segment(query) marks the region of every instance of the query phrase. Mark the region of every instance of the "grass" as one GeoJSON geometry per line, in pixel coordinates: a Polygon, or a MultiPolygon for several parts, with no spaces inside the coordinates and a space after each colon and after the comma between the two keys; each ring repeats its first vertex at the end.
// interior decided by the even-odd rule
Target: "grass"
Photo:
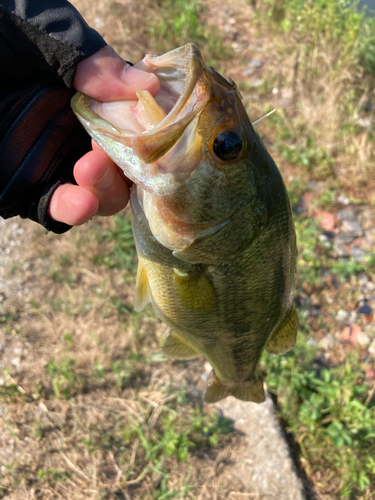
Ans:
{"type": "Polygon", "coordinates": [[[375,398],[363,381],[365,370],[361,363],[357,353],[347,355],[344,363],[317,370],[313,362],[316,356],[314,349],[309,349],[307,339],[302,337],[294,350],[283,358],[265,356],[263,365],[271,392],[277,393],[280,416],[286,425],[287,432],[291,432],[300,447],[306,470],[316,481],[319,491],[327,494],[339,490],[341,498],[357,498],[374,491],[375,477],[375,434],[374,430],[375,408],[375,398]]]}
{"type": "Polygon", "coordinates": [[[198,0],[159,0],[156,4],[152,3],[152,13],[146,31],[150,46],[153,47],[156,52],[161,54],[190,42],[196,43],[200,48],[206,64],[218,66],[221,60],[230,57],[231,53],[231,49],[224,44],[222,35],[214,28],[205,23],[202,23],[202,17],[205,13],[205,3],[198,0]]]}
{"type": "Polygon", "coordinates": [[[272,30],[274,36],[273,45],[278,54],[279,68],[269,78],[282,96],[284,88],[291,90],[292,100],[286,107],[285,128],[293,133],[290,138],[279,138],[284,150],[284,158],[307,168],[310,175],[324,179],[334,176],[340,179],[343,184],[349,178],[359,185],[366,183],[375,165],[373,142],[375,138],[374,126],[363,126],[367,118],[372,119],[374,113],[365,106],[374,97],[375,47],[375,18],[364,18],[364,13],[357,12],[355,3],[344,0],[327,0],[303,2],[298,0],[269,0],[262,3],[258,11],[258,23],[262,30],[272,30]]]}
{"type": "MultiPolygon", "coordinates": [[[[359,300],[358,276],[375,276],[375,260],[370,253],[363,264],[352,258],[338,258],[333,251],[332,244],[322,244],[318,236],[322,233],[318,219],[311,218],[308,213],[299,215],[295,212],[295,221],[299,250],[295,298],[298,305],[300,324],[300,334],[295,348],[284,356],[271,356],[265,353],[261,362],[270,391],[276,396],[279,415],[288,433],[292,435],[299,448],[300,459],[307,474],[322,498],[372,498],[375,491],[375,434],[374,430],[375,410],[374,381],[366,380],[366,373],[374,363],[373,357],[364,348],[340,347],[338,343],[332,348],[323,348],[322,340],[329,334],[337,338],[339,325],[335,319],[339,307],[350,311],[359,300]]],[[[301,195],[307,187],[296,178],[288,187],[292,206],[296,209],[301,195]]],[[[332,201],[324,195],[321,201],[332,208],[332,201]]]]}

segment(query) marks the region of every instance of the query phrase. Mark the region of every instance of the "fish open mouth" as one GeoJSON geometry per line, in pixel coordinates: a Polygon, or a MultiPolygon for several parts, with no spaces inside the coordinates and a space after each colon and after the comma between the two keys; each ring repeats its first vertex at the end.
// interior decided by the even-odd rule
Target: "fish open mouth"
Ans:
{"type": "Polygon", "coordinates": [[[72,109],[90,135],[123,170],[127,176],[137,184],[148,190],[158,194],[165,194],[173,189],[176,172],[171,171],[173,162],[160,161],[177,142],[208,101],[210,93],[207,85],[201,77],[204,70],[204,64],[198,48],[192,43],[160,56],[146,55],[144,59],[133,67],[156,75],[160,82],[160,89],[155,98],[146,91],[137,91],[138,100],[102,103],[78,92],[72,99],[72,109]],[[159,182],[154,179],[156,173],[162,178],[159,182]]]}

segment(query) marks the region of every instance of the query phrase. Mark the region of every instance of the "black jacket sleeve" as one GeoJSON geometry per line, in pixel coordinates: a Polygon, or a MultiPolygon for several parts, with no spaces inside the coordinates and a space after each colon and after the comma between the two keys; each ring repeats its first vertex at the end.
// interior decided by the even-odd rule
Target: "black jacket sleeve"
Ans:
{"type": "Polygon", "coordinates": [[[48,215],[48,205],[53,192],[62,182],[75,182],[72,173],[75,162],[92,148],[89,137],[76,119],[70,108],[70,100],[73,94],[72,84],[78,63],[104,46],[105,42],[96,31],[89,27],[74,7],[65,0],[0,0],[0,59],[1,63],[0,84],[0,215],[5,218],[17,215],[40,222],[47,229],[61,234],[71,227],[52,220],[48,215]]]}

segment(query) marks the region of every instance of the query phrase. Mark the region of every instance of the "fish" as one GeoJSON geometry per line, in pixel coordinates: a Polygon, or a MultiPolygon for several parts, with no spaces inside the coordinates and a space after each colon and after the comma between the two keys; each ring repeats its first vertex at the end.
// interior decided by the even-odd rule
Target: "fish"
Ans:
{"type": "Polygon", "coordinates": [[[79,92],[72,98],[72,108],[86,130],[133,182],[130,199],[133,231],[138,257],[138,267],[135,290],[135,310],[140,311],[151,302],[159,318],[172,329],[162,349],[167,356],[177,359],[190,359],[203,355],[212,367],[212,376],[205,395],[205,401],[213,403],[229,396],[245,401],[260,403],[265,400],[263,380],[259,370],[259,362],[264,349],[273,354],[283,354],[294,346],[298,329],[298,317],[293,304],[293,293],[297,251],[293,216],[286,188],[279,170],[253,126],[245,110],[239,90],[231,79],[226,79],[204,62],[197,46],[191,43],[160,56],[147,55],[134,67],[157,75],[161,88],[155,97],[143,90],[137,91],[137,100],[101,103],[79,92]]]}

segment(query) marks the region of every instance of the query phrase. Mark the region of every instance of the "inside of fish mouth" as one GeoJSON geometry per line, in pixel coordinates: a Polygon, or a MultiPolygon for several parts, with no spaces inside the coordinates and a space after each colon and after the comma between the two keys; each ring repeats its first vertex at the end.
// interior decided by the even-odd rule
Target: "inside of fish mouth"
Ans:
{"type": "MultiPolygon", "coordinates": [[[[181,74],[181,81],[176,85],[176,81],[173,77],[168,84],[168,74],[175,72],[175,68],[166,68],[158,68],[157,72],[153,73],[159,78],[160,84],[160,88],[156,96],[149,94],[146,100],[137,98],[129,100],[125,100],[109,102],[102,102],[91,100],[90,107],[97,115],[113,125],[122,132],[129,134],[139,134],[150,130],[166,117],[180,100],[186,84],[187,75],[181,74]],[[163,113],[157,113],[153,112],[159,108],[163,113]],[[159,116],[159,120],[155,121],[155,115],[159,116]]],[[[187,100],[186,104],[190,101],[189,107],[194,108],[195,100],[194,95],[190,95],[187,100]]]]}

